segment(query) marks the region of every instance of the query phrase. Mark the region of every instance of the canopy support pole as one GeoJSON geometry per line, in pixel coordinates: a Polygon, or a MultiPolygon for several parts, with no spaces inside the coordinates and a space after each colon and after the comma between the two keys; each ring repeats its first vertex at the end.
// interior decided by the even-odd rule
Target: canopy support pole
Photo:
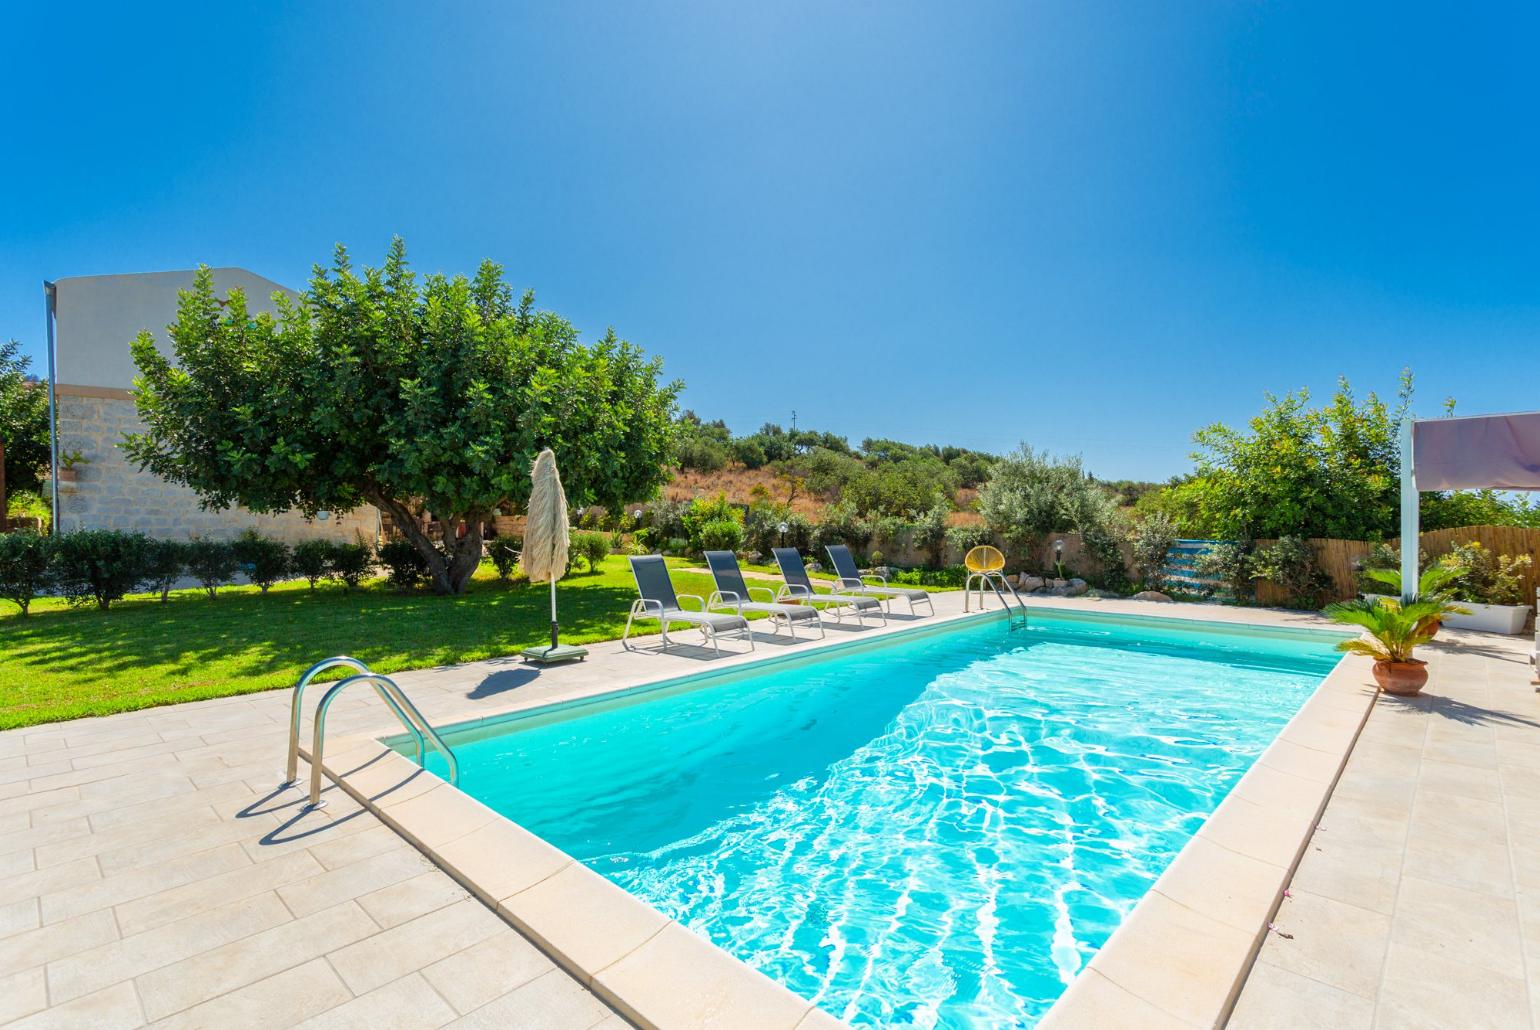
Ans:
{"type": "Polygon", "coordinates": [[[1413,439],[1413,420],[1408,417],[1400,425],[1400,468],[1401,481],[1400,544],[1402,600],[1408,603],[1418,592],[1420,543],[1419,496],[1415,479],[1413,439]]]}

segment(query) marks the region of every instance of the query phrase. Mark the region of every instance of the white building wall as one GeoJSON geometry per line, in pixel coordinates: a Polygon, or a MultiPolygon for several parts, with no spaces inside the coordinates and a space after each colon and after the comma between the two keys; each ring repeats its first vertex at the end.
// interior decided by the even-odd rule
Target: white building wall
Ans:
{"type": "MultiPolygon", "coordinates": [[[[63,533],[87,528],[138,530],[159,538],[184,539],[195,536],[226,540],[249,528],[291,542],[316,538],[375,543],[379,522],[377,510],[367,506],[349,514],[311,521],[294,511],[278,516],[260,515],[239,507],[223,511],[203,510],[194,491],[139,470],[118,447],[125,434],[142,430],[130,391],[136,371],[128,346],[141,331],[152,331],[161,350],[171,355],[166,326],[176,319],[177,292],[192,287],[194,272],[186,271],[60,279],[55,285],[56,320],[55,373],[59,454],[79,452],[85,460],[75,468],[76,482],[59,482],[58,526],[63,533]]],[[[275,312],[273,292],[293,293],[278,284],[239,268],[214,269],[216,294],[223,298],[232,287],[244,290],[251,312],[275,312]]]]}

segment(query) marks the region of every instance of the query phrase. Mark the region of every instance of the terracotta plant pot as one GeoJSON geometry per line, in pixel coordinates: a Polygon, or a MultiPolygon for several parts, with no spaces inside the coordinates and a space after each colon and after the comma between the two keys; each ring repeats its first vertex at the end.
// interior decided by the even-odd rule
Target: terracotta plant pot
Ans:
{"type": "Polygon", "coordinates": [[[1384,661],[1373,663],[1373,675],[1380,688],[1391,695],[1408,696],[1418,694],[1428,679],[1427,665],[1425,661],[1415,659],[1405,662],[1392,662],[1384,661]]]}

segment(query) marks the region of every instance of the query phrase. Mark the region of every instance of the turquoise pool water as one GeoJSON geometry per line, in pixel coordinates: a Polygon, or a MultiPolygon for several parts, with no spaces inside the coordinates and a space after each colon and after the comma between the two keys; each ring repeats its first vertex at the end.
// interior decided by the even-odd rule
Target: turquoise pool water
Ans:
{"type": "Polygon", "coordinates": [[[1036,615],[1025,632],[991,621],[631,697],[511,722],[450,739],[461,762],[460,787],[838,1017],[867,1026],[1028,1026],[1040,1017],[1336,661],[1329,635],[1231,632],[1036,615]]]}

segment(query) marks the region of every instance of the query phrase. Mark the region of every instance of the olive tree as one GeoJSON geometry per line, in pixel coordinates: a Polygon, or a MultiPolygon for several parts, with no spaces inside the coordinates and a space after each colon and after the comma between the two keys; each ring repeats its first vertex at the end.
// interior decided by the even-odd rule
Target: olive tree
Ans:
{"type": "Polygon", "coordinates": [[[381,268],[355,272],[342,246],[329,269],[318,268],[299,299],[275,296],[278,315],[252,315],[239,289],[218,300],[207,268],[180,298],[177,321],[169,328],[175,362],[158,352],[148,333],[133,342],[137,409],[146,429],[125,439],[124,449],[143,469],[196,490],[205,506],[219,510],[238,503],[259,513],[347,511],[369,502],[388,514],[423,555],[438,593],[463,592],[482,556],[482,526],[501,504],[527,501],[531,460],[545,446],[556,451],[570,503],[610,508],[651,496],[666,474],[678,384],[660,384],[661,363],[612,333],[586,346],[570,323],[554,313],[534,310],[532,293],[516,302],[496,263],[484,262],[474,277],[429,275],[418,281],[397,238],[381,268]],[[431,516],[444,526],[441,545],[430,539],[423,521],[431,516]]]}

